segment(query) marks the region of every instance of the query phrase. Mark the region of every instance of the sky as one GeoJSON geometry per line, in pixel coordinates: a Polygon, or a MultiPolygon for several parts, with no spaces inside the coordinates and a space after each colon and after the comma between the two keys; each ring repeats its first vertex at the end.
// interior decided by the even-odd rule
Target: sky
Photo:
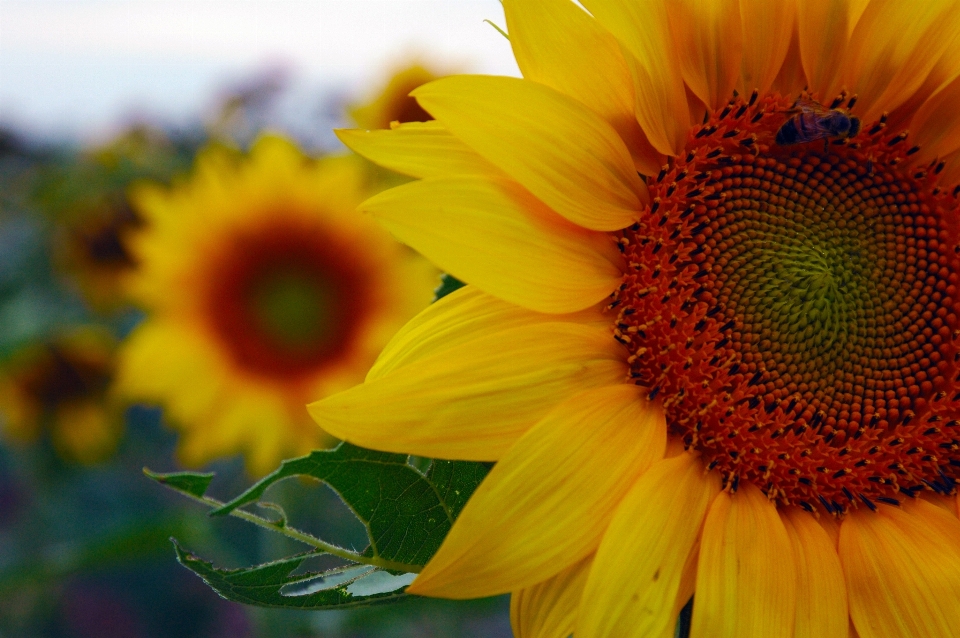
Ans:
{"type": "Polygon", "coordinates": [[[440,71],[462,71],[518,75],[507,40],[483,20],[488,18],[503,27],[503,13],[498,0],[0,0],[0,124],[41,136],[65,136],[82,141],[104,137],[127,121],[150,118],[178,124],[212,109],[218,95],[259,75],[272,74],[285,77],[288,118],[303,119],[300,111],[324,101],[358,99],[384,81],[390,70],[417,58],[440,71]]]}

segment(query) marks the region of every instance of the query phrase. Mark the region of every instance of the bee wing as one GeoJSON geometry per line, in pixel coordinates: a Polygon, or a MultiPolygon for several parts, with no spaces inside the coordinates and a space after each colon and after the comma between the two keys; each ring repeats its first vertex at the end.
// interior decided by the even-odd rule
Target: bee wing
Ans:
{"type": "Polygon", "coordinates": [[[801,97],[796,100],[794,104],[794,108],[803,111],[807,111],[822,115],[830,113],[830,110],[821,104],[814,100],[806,97],[801,97]]]}

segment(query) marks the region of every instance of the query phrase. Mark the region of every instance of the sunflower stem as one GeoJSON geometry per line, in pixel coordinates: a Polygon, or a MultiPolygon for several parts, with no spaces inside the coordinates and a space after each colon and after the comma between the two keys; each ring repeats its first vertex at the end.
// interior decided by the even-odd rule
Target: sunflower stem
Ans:
{"type": "Polygon", "coordinates": [[[489,19],[484,19],[483,21],[491,26],[505,38],[509,41],[510,39],[509,35],[500,27],[489,19]]]}
{"type": "MultiPolygon", "coordinates": [[[[335,545],[322,540],[302,531],[284,524],[280,524],[247,511],[237,508],[229,512],[230,515],[254,524],[260,527],[283,535],[303,543],[323,552],[346,560],[387,570],[412,573],[419,573],[423,566],[406,564],[365,555],[335,545]]],[[[198,496],[181,491],[180,493],[197,502],[214,509],[222,508],[226,503],[206,496],[198,496]]]]}

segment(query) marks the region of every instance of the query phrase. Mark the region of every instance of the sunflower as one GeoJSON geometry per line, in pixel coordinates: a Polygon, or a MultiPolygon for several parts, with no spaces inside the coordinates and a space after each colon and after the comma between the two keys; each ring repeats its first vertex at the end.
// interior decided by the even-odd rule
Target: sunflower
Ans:
{"type": "Polygon", "coordinates": [[[13,355],[0,372],[0,421],[7,439],[21,444],[35,442],[46,430],[58,455],[65,459],[85,463],[96,463],[109,457],[115,449],[122,432],[122,412],[108,389],[114,373],[115,341],[100,328],[86,327],[66,332],[41,343],[30,344],[13,355]]]}
{"type": "Polygon", "coordinates": [[[329,432],[359,445],[438,458],[497,461],[436,554],[409,588],[411,593],[460,599],[512,592],[512,622],[519,637],[671,637],[681,609],[692,599],[691,637],[939,637],[960,635],[960,526],[955,485],[960,472],[960,205],[960,59],[955,54],[960,26],[958,2],[830,1],[504,0],[510,42],[524,78],[455,75],[418,88],[413,94],[436,121],[377,132],[342,131],[348,147],[419,180],[380,194],[360,206],[405,242],[469,285],[425,310],[393,338],[361,386],[311,405],[312,415],[329,432]]]}
{"type": "Polygon", "coordinates": [[[196,466],[218,457],[243,453],[253,475],[272,470],[282,458],[302,454],[333,441],[314,426],[304,407],[309,400],[358,384],[392,333],[429,303],[437,271],[354,209],[364,196],[363,169],[355,157],[335,157],[314,161],[304,157],[293,144],[279,137],[267,136],[257,141],[247,157],[216,145],[199,153],[193,175],[170,188],[144,184],[131,195],[146,224],[131,240],[131,250],[140,265],[128,281],[131,294],[149,314],[124,343],[120,355],[118,387],[126,397],[163,404],[182,435],[178,450],[185,465],[196,466]]]}
{"type": "Polygon", "coordinates": [[[424,84],[442,77],[418,62],[395,71],[377,95],[367,102],[347,108],[350,118],[359,126],[366,129],[387,129],[395,122],[402,123],[429,121],[431,117],[409,93],[424,84]]]}
{"type": "Polygon", "coordinates": [[[60,229],[59,242],[54,256],[77,283],[85,298],[93,308],[102,311],[112,310],[123,303],[122,282],[129,270],[136,266],[124,245],[123,238],[124,234],[136,228],[140,221],[122,193],[114,193],[105,197],[105,201],[85,213],[82,220],[60,229]]]}
{"type": "Polygon", "coordinates": [[[182,156],[163,134],[146,126],[134,126],[105,145],[83,152],[64,166],[49,171],[37,192],[38,203],[55,221],[53,258],[59,268],[76,286],[93,310],[104,313],[111,313],[124,308],[123,282],[130,270],[136,266],[124,243],[124,236],[135,229],[141,222],[128,200],[127,189],[133,179],[171,174],[182,161],[182,156]]]}

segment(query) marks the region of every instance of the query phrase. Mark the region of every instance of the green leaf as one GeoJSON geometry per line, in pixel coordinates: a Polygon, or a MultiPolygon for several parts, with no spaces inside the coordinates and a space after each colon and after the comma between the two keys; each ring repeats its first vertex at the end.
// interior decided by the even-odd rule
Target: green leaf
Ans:
{"type": "Polygon", "coordinates": [[[259,606],[318,610],[349,607],[396,600],[405,596],[404,589],[412,580],[413,574],[395,576],[377,568],[365,565],[353,565],[320,572],[293,574],[306,560],[321,555],[311,552],[248,568],[232,569],[218,568],[185,550],[174,540],[178,561],[201,578],[220,595],[230,601],[259,606]]]}
{"type": "Polygon", "coordinates": [[[466,284],[448,274],[441,274],[441,283],[434,291],[434,302],[453,292],[458,289],[463,287],[466,284]]]}
{"type": "Polygon", "coordinates": [[[153,472],[147,468],[143,468],[143,473],[148,477],[176,491],[195,497],[200,498],[204,496],[208,487],[214,476],[214,473],[180,472],[163,474],[153,472]]]}
{"type": "Polygon", "coordinates": [[[471,494],[489,470],[490,464],[469,462],[434,461],[424,474],[409,464],[407,456],[364,449],[342,442],[335,449],[315,451],[304,457],[284,461],[279,469],[263,478],[241,495],[210,513],[214,515],[226,515],[245,505],[259,500],[268,487],[281,480],[295,476],[308,476],[326,483],[337,492],[367,529],[370,544],[362,555],[374,558],[394,570],[418,571],[434,554],[471,494]]]}

